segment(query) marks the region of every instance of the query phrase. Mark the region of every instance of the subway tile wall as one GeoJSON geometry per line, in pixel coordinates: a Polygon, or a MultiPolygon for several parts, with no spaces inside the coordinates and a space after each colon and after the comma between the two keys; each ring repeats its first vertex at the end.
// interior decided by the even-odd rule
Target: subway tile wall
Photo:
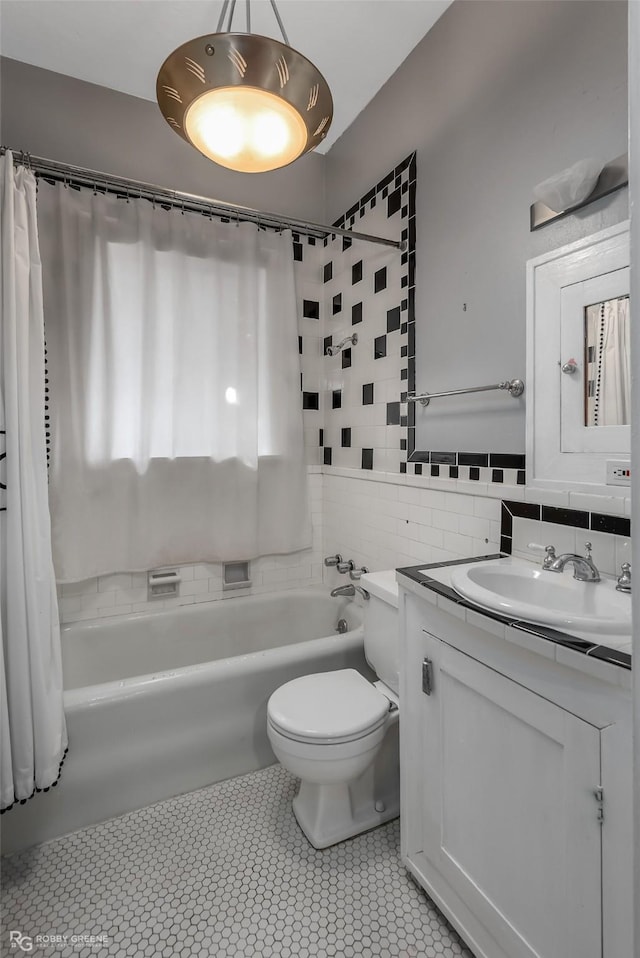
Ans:
{"type": "Polygon", "coordinates": [[[147,600],[147,573],[117,573],[59,586],[58,591],[61,623],[142,612],[157,612],[185,605],[219,600],[243,594],[256,594],[315,586],[322,582],[322,476],[317,466],[309,468],[309,483],[312,519],[313,539],[311,548],[291,555],[266,556],[250,561],[250,572],[252,584],[251,589],[223,591],[222,563],[195,563],[175,567],[181,576],[180,594],[177,598],[147,600]]]}

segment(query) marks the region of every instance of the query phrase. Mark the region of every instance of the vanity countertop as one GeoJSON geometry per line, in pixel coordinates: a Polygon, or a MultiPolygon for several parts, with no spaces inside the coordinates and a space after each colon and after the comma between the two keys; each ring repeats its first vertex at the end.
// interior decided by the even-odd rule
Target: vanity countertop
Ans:
{"type": "Polygon", "coordinates": [[[462,597],[451,587],[450,580],[451,573],[454,568],[476,562],[504,558],[500,553],[473,558],[405,567],[396,570],[400,584],[446,611],[494,634],[499,634],[507,639],[548,657],[554,658],[559,662],[627,688],[630,688],[631,652],[631,640],[627,646],[612,648],[544,626],[522,621],[480,608],[462,597]]]}

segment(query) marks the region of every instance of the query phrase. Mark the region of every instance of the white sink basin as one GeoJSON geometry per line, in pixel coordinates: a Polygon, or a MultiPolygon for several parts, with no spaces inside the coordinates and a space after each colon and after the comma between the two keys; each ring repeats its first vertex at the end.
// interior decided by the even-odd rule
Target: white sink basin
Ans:
{"type": "Polygon", "coordinates": [[[597,635],[610,636],[627,636],[631,634],[631,596],[616,591],[614,579],[603,579],[597,583],[582,582],[573,578],[573,567],[569,565],[563,573],[550,572],[522,560],[508,558],[476,563],[454,569],[451,574],[451,586],[462,597],[483,608],[528,622],[546,625],[570,633],[588,633],[597,641],[597,635]]]}

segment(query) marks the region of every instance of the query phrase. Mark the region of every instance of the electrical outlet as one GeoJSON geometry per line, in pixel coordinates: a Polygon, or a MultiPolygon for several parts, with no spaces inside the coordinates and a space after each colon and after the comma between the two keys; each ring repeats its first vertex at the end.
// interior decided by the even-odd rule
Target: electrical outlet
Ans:
{"type": "Polygon", "coordinates": [[[631,478],[631,464],[629,460],[606,460],[606,485],[630,486],[631,478]]]}

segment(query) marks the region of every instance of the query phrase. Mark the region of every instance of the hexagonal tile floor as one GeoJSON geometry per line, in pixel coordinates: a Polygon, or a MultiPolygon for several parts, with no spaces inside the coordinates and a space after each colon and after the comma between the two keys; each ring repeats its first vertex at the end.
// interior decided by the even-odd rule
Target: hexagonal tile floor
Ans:
{"type": "Polygon", "coordinates": [[[18,955],[29,949],[35,955],[68,958],[174,958],[178,956],[214,956],[218,958],[321,958],[359,956],[370,958],[474,958],[430,900],[415,886],[400,863],[398,820],[321,852],[311,847],[297,826],[290,806],[298,782],[278,765],[144,808],[4,859],[2,873],[3,916],[1,954],[18,955]],[[27,936],[21,943],[32,948],[20,948],[15,934],[27,936]],[[48,942],[36,936],[61,936],[48,942]]]}

